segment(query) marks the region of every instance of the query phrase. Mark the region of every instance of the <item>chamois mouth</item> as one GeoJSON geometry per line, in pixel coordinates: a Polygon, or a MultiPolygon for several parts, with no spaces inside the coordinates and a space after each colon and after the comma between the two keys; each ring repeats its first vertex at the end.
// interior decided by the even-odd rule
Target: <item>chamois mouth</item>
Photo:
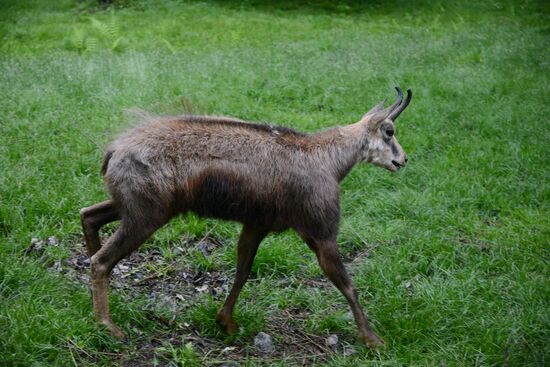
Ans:
{"type": "Polygon", "coordinates": [[[394,160],[391,161],[394,166],[399,170],[403,165],[400,164],[394,160]]]}

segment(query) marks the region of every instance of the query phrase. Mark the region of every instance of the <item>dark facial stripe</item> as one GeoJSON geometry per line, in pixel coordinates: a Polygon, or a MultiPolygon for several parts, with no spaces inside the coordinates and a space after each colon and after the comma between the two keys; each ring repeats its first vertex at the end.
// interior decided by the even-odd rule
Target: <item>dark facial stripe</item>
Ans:
{"type": "Polygon", "coordinates": [[[393,140],[391,143],[391,149],[393,154],[397,156],[399,153],[399,151],[393,140]]]}

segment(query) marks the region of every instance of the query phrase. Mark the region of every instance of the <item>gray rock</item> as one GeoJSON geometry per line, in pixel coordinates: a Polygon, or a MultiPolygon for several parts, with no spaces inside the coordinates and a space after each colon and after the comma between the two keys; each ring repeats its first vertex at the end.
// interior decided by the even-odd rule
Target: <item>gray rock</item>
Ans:
{"type": "Polygon", "coordinates": [[[271,336],[268,334],[263,332],[259,332],[255,338],[254,341],[254,346],[259,350],[264,353],[269,353],[273,352],[274,348],[271,336]]]}
{"type": "Polygon", "coordinates": [[[63,271],[62,267],[61,262],[60,260],[56,260],[52,266],[49,268],[51,269],[61,273],[63,271]]]}
{"type": "Polygon", "coordinates": [[[216,247],[215,244],[209,241],[205,240],[201,240],[196,246],[199,251],[207,258],[216,247]]]}
{"type": "Polygon", "coordinates": [[[332,334],[325,339],[325,345],[333,349],[336,349],[339,343],[338,335],[332,334]]]}
{"type": "Polygon", "coordinates": [[[356,354],[357,352],[355,348],[351,345],[346,345],[343,350],[343,354],[345,357],[356,354]]]}
{"type": "Polygon", "coordinates": [[[44,245],[44,241],[41,240],[35,237],[34,236],[31,240],[31,245],[27,251],[28,252],[36,251],[39,252],[43,250],[44,245]]]}
{"type": "Polygon", "coordinates": [[[47,240],[48,244],[52,246],[58,246],[59,242],[59,240],[54,236],[50,236],[47,240]]]}

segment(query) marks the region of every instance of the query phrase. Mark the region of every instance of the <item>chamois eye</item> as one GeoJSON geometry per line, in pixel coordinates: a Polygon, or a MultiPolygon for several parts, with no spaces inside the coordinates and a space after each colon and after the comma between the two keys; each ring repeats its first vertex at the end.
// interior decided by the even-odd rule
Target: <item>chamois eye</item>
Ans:
{"type": "Polygon", "coordinates": [[[394,134],[394,129],[390,128],[389,128],[386,130],[386,134],[390,137],[392,137],[394,134]]]}

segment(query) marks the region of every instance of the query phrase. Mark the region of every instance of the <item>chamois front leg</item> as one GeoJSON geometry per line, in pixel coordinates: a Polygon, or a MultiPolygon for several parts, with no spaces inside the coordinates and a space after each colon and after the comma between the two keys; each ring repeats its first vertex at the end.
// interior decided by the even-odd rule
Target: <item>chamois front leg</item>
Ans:
{"type": "Polygon", "coordinates": [[[268,230],[245,224],[240,235],[237,252],[237,270],[233,286],[224,304],[218,313],[216,319],[218,323],[227,333],[232,334],[236,332],[238,327],[232,316],[234,306],[241,290],[248,278],[259,245],[268,233],[268,230]]]}
{"type": "Polygon", "coordinates": [[[356,322],[362,342],[368,345],[369,348],[376,349],[384,345],[384,341],[372,330],[360,305],[358,299],[358,293],[350,277],[347,272],[339,254],[337,240],[318,240],[309,238],[305,239],[306,243],[316,254],[319,264],[324,272],[332,282],[341,292],[346,298],[350,306],[356,322]]]}

